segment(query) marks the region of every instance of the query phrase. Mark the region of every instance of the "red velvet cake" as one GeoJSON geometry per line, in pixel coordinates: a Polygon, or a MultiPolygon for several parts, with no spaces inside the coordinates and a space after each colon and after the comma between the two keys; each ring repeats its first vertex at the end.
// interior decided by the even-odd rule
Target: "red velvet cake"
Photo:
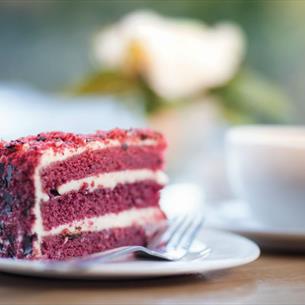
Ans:
{"type": "Polygon", "coordinates": [[[166,146],[164,139],[159,133],[148,130],[122,130],[116,129],[108,132],[98,132],[92,135],[80,135],[58,132],[42,133],[36,136],[30,136],[10,142],[0,142],[0,256],[32,259],[41,258],[62,260],[72,257],[81,256],[125,245],[145,245],[151,232],[164,222],[165,216],[159,206],[159,193],[166,180],[163,170],[163,153],[166,146]]]}

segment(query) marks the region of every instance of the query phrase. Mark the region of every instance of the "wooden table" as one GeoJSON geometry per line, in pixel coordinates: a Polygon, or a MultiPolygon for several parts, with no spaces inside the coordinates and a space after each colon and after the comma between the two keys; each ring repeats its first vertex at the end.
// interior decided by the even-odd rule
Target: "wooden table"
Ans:
{"type": "Polygon", "coordinates": [[[214,273],[206,276],[199,275],[148,280],[139,280],[114,282],[104,281],[84,281],[52,280],[22,277],[4,274],[0,274],[0,304],[112,304],[222,304],[305,304],[305,256],[263,255],[259,260],[248,265],[227,271],[214,273]]]}

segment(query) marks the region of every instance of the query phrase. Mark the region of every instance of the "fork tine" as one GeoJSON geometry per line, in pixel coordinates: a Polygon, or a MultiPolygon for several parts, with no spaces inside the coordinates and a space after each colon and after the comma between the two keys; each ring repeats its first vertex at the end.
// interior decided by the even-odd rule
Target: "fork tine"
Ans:
{"type": "Polygon", "coordinates": [[[177,248],[181,241],[183,237],[188,231],[191,226],[194,219],[194,216],[191,214],[187,214],[184,219],[184,221],[181,225],[171,237],[167,244],[167,248],[177,248]]]}
{"type": "Polygon", "coordinates": [[[202,228],[203,222],[203,217],[200,215],[196,215],[188,229],[186,230],[180,240],[180,242],[177,246],[177,247],[182,248],[186,250],[189,250],[193,243],[193,242],[201,228],[202,228]]]}
{"type": "Polygon", "coordinates": [[[180,226],[185,222],[186,216],[187,215],[179,215],[170,220],[169,224],[165,229],[160,231],[149,243],[149,248],[155,248],[160,247],[165,245],[171,240],[173,236],[177,231],[180,226]]]}

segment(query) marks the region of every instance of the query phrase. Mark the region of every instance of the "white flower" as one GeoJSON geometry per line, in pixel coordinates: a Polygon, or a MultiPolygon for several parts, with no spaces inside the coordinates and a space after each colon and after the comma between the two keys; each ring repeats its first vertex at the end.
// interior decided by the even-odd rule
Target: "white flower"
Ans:
{"type": "Polygon", "coordinates": [[[224,84],[234,76],[244,55],[244,37],[239,27],[232,24],[219,24],[214,27],[209,27],[202,23],[190,20],[166,18],[152,12],[135,12],[125,17],[118,23],[104,30],[97,35],[95,43],[95,53],[97,58],[104,66],[142,75],[151,87],[158,95],[167,99],[181,98],[191,96],[201,91],[224,84]]]}

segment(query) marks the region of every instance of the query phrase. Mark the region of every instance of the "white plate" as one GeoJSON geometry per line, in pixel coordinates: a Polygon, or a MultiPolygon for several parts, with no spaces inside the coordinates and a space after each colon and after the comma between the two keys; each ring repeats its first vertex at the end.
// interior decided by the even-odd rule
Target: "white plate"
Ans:
{"type": "Polygon", "coordinates": [[[267,226],[254,219],[246,203],[243,202],[237,201],[228,201],[210,208],[207,213],[207,218],[206,225],[210,228],[215,228],[229,231],[243,235],[257,242],[262,248],[270,250],[275,250],[299,252],[305,252],[305,229],[288,229],[272,227],[267,226]]]}
{"type": "Polygon", "coordinates": [[[109,263],[97,265],[89,269],[67,269],[63,266],[57,267],[51,267],[42,262],[10,259],[0,259],[0,271],[31,276],[82,279],[111,279],[134,278],[146,278],[190,274],[205,273],[240,266],[251,262],[258,258],[260,251],[257,245],[251,241],[243,237],[230,233],[213,230],[204,229],[200,235],[199,240],[212,249],[211,254],[206,258],[197,261],[179,262],[149,261],[131,259],[123,262],[109,263]]]}

